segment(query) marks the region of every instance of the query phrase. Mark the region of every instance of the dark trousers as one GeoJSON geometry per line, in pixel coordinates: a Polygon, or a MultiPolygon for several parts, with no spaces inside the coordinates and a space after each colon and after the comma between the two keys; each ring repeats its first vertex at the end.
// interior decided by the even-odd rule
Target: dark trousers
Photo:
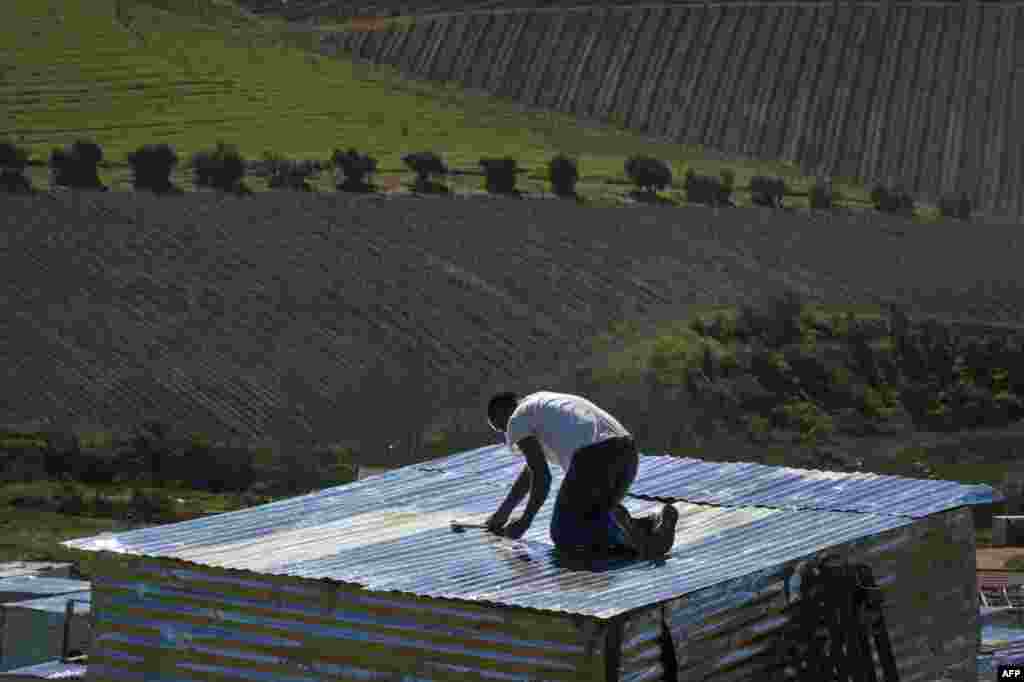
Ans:
{"type": "Polygon", "coordinates": [[[622,501],[637,475],[639,459],[634,440],[630,437],[617,437],[587,446],[577,451],[558,491],[550,531],[555,547],[570,550],[599,550],[626,546],[625,536],[611,514],[611,510],[622,501]]]}

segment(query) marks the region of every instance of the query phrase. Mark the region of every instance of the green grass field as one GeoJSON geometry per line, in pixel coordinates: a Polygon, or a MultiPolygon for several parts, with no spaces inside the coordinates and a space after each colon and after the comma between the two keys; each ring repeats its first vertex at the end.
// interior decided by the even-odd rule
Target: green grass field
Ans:
{"type": "MultiPolygon", "coordinates": [[[[686,168],[712,175],[727,167],[736,171],[736,187],[745,187],[753,174],[784,176],[792,194],[789,206],[807,206],[805,193],[810,181],[789,164],[740,160],[724,161],[703,149],[645,139],[611,125],[582,125],[567,115],[526,111],[512,103],[462,91],[455,83],[436,84],[402,79],[396,71],[313,54],[321,28],[290,27],[282,21],[256,17],[223,0],[8,0],[0,30],[3,77],[0,87],[0,135],[30,149],[34,163],[30,173],[36,187],[48,187],[47,159],[51,150],[85,136],[99,143],[106,153],[100,177],[114,189],[130,189],[131,178],[125,155],[146,143],[172,144],[182,161],[173,179],[183,188],[192,188],[183,165],[191,154],[221,141],[236,145],[247,159],[256,160],[269,151],[292,158],[328,158],[333,149],[353,146],[379,159],[378,176],[412,177],[400,160],[403,153],[431,149],[443,155],[450,167],[478,172],[477,160],[487,156],[512,156],[529,172],[520,178],[519,189],[535,191],[546,188],[546,163],[559,151],[579,159],[580,194],[599,203],[623,196],[630,188],[622,167],[630,154],[650,154],[671,164],[675,186],[662,195],[674,203],[682,203],[681,181],[686,168]]],[[[869,206],[865,188],[837,179],[834,185],[851,207],[869,206]]],[[[480,177],[454,178],[454,190],[481,188],[480,177]]],[[[332,177],[323,177],[315,184],[319,190],[333,187],[332,177]]],[[[250,179],[252,189],[265,189],[265,182],[250,179]]],[[[749,196],[738,190],[738,203],[749,203],[749,196]]]]}

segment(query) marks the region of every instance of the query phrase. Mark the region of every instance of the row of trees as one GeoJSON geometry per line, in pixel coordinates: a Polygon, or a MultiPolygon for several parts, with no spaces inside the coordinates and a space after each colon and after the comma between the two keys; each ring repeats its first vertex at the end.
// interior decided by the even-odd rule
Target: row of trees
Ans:
{"type": "MultiPolygon", "coordinates": [[[[251,193],[244,181],[248,169],[267,178],[270,188],[312,191],[309,180],[326,171],[334,170],[337,190],[351,192],[372,192],[377,189],[370,179],[377,170],[377,160],[352,148],[344,152],[336,149],[329,161],[308,160],[298,161],[267,153],[259,163],[248,165],[235,146],[218,142],[214,149],[197,152],[188,160],[196,186],[239,194],[251,193]]],[[[80,140],[65,149],[54,149],[49,160],[53,184],[79,189],[106,191],[96,170],[104,154],[95,142],[80,140]]],[[[177,195],[183,191],[172,184],[170,177],[180,160],[170,145],[146,145],[128,155],[135,189],[177,195]]],[[[624,171],[637,188],[632,196],[641,201],[656,200],[656,193],[672,186],[672,170],[663,160],[638,154],[625,160],[624,171]]],[[[691,168],[685,173],[683,186],[689,202],[715,206],[733,206],[735,173],[727,168],[718,177],[699,175],[691,168]]],[[[407,153],[401,160],[417,175],[410,188],[421,193],[450,193],[449,189],[437,179],[452,173],[436,152],[407,153]]],[[[8,142],[0,142],[0,191],[32,192],[31,184],[24,172],[29,164],[27,151],[8,142]]],[[[513,158],[482,158],[479,162],[485,177],[485,187],[490,193],[517,196],[516,176],[524,171],[513,158]]],[[[560,153],[547,164],[553,194],[560,197],[578,199],[575,188],[580,175],[576,161],[560,153]]],[[[876,210],[912,218],[915,208],[914,198],[900,187],[890,188],[876,184],[870,195],[876,210]]],[[[753,204],[780,209],[788,192],[784,179],[756,175],[750,183],[753,204]]],[[[837,198],[828,179],[820,179],[809,191],[811,209],[831,210],[837,198]]],[[[966,194],[944,197],[940,202],[941,215],[967,220],[973,208],[966,194]]]]}

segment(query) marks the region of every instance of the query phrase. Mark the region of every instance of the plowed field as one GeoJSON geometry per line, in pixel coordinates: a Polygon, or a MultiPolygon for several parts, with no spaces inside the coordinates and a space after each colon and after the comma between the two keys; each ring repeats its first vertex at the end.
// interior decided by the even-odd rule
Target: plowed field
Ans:
{"type": "Polygon", "coordinates": [[[315,434],[315,440],[336,442],[370,430],[396,428],[406,410],[439,408],[457,392],[470,396],[532,376],[573,366],[588,350],[593,335],[625,317],[667,317],[689,304],[737,304],[795,288],[813,301],[842,305],[878,302],[883,296],[909,303],[914,312],[1020,323],[1024,315],[1016,226],[948,223],[926,225],[864,214],[821,215],[763,210],[648,207],[601,209],[540,200],[382,198],[276,192],[235,199],[202,192],[166,199],[145,194],[60,192],[29,197],[0,197],[0,270],[4,278],[2,345],[7,380],[1,386],[0,421],[7,423],[46,417],[111,425],[131,424],[149,413],[212,434],[315,434]],[[395,361],[405,348],[421,351],[425,366],[407,370],[395,361]]]}

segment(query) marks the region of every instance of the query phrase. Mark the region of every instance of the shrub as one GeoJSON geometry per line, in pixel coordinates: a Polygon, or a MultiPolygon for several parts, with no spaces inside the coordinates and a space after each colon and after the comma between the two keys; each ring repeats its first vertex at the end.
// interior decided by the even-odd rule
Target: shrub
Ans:
{"type": "Polygon", "coordinates": [[[731,171],[723,171],[720,178],[698,175],[691,168],[685,175],[684,187],[687,195],[687,201],[691,203],[698,203],[713,206],[722,206],[733,205],[731,199],[733,176],[731,171]]]}
{"type": "Polygon", "coordinates": [[[127,158],[133,172],[133,185],[136,190],[148,190],[158,193],[171,192],[174,188],[170,180],[170,174],[178,162],[178,158],[172,148],[166,144],[159,145],[146,145],[129,154],[127,158]]]}
{"type": "Polygon", "coordinates": [[[360,154],[352,147],[346,152],[342,152],[338,149],[335,149],[331,160],[336,170],[341,169],[344,180],[336,186],[340,191],[363,192],[372,191],[373,185],[366,180],[377,170],[377,161],[368,155],[360,154]]]}
{"type": "Polygon", "coordinates": [[[32,193],[32,188],[30,180],[24,173],[25,169],[28,165],[28,151],[7,141],[2,141],[0,145],[0,191],[11,193],[32,193]]]}
{"type": "Polygon", "coordinates": [[[0,141],[0,169],[22,172],[28,165],[28,152],[25,148],[17,146],[9,141],[0,141]]]}
{"type": "Polygon", "coordinates": [[[62,514],[73,515],[80,515],[87,510],[87,505],[81,487],[71,482],[67,481],[61,485],[61,491],[57,511],[62,514]]]}
{"type": "Polygon", "coordinates": [[[972,203],[966,192],[961,192],[959,196],[952,195],[948,195],[940,199],[939,204],[940,212],[943,217],[960,219],[961,220],[969,220],[972,212],[972,203]]]}
{"type": "Polygon", "coordinates": [[[287,159],[268,153],[264,155],[263,170],[268,176],[268,187],[275,189],[289,189],[303,191],[313,191],[307,179],[316,175],[322,170],[322,164],[312,160],[296,161],[287,159]]]}
{"type": "Polygon", "coordinates": [[[407,154],[402,157],[402,161],[418,175],[413,187],[418,191],[428,192],[433,191],[447,191],[440,183],[431,183],[429,178],[433,175],[445,175],[449,172],[441,158],[433,152],[428,151],[407,154]]]}
{"type": "Polygon", "coordinates": [[[914,199],[900,187],[891,189],[877,183],[872,190],[870,197],[877,211],[905,217],[912,217],[914,212],[914,199]]]}
{"type": "Polygon", "coordinates": [[[129,507],[144,521],[155,521],[167,516],[174,510],[174,502],[169,496],[161,491],[152,491],[148,493],[141,489],[133,488],[129,507]]]}
{"type": "Polygon", "coordinates": [[[834,195],[830,179],[819,178],[810,189],[809,194],[810,208],[817,210],[829,210],[833,208],[834,202],[834,195]]]}
{"type": "Polygon", "coordinates": [[[93,142],[85,140],[78,140],[69,148],[52,150],[49,162],[51,168],[53,184],[78,189],[95,189],[101,191],[108,191],[107,187],[103,185],[98,176],[97,166],[103,157],[102,148],[93,142]]]}
{"type": "Polygon", "coordinates": [[[751,185],[752,201],[755,205],[776,208],[783,208],[783,200],[786,190],[784,179],[774,177],[756,176],[751,179],[751,185]]]}
{"type": "Polygon", "coordinates": [[[661,160],[646,156],[639,155],[628,158],[623,166],[627,176],[642,191],[653,193],[657,190],[663,190],[671,184],[672,178],[671,170],[667,164],[661,160]]]}
{"type": "Polygon", "coordinates": [[[517,192],[515,187],[517,170],[517,163],[515,159],[507,157],[498,159],[490,159],[486,158],[480,159],[479,164],[484,169],[485,179],[485,188],[488,192],[502,194],[513,194],[517,192]]]}
{"type": "Polygon", "coordinates": [[[242,182],[245,172],[245,162],[234,145],[228,145],[222,142],[218,142],[214,150],[197,152],[192,158],[191,165],[194,172],[195,184],[200,187],[209,187],[226,192],[246,192],[245,188],[242,182]]]}
{"type": "Polygon", "coordinates": [[[553,193],[560,197],[575,197],[575,186],[578,179],[578,170],[576,162],[572,159],[560,154],[552,159],[549,163],[549,172],[553,193]]]}

